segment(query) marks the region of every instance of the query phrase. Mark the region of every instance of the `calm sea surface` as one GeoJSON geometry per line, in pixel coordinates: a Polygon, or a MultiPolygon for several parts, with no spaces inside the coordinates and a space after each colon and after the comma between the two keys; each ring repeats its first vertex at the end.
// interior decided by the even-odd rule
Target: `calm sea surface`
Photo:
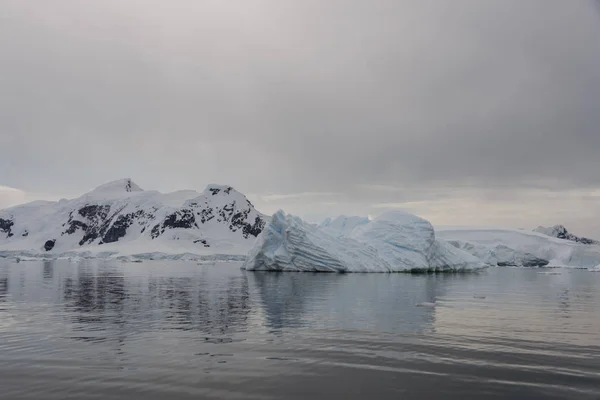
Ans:
{"type": "Polygon", "coordinates": [[[448,399],[517,398],[600,399],[600,274],[581,270],[494,268],[478,274],[449,275],[262,273],[241,271],[239,264],[200,265],[174,262],[121,263],[85,262],[77,264],[66,261],[13,263],[0,260],[0,399],[370,399],[448,399]]]}

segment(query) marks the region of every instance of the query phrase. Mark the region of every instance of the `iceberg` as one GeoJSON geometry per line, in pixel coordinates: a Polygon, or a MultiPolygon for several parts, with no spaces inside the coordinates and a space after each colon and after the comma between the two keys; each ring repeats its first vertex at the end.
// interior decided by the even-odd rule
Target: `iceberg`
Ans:
{"type": "Polygon", "coordinates": [[[271,217],[270,221],[256,242],[243,265],[244,269],[253,271],[346,272],[423,272],[468,271],[484,268],[484,264],[474,256],[447,243],[436,239],[433,227],[428,221],[411,214],[396,211],[386,213],[372,221],[365,219],[347,219],[353,228],[348,230],[348,224],[327,222],[319,226],[308,223],[295,216],[287,215],[281,209],[271,217]]]}
{"type": "Polygon", "coordinates": [[[319,228],[331,230],[329,231],[337,236],[347,236],[352,230],[358,226],[367,224],[371,221],[366,217],[350,216],[340,216],[334,219],[328,218],[319,224],[319,228]]]}

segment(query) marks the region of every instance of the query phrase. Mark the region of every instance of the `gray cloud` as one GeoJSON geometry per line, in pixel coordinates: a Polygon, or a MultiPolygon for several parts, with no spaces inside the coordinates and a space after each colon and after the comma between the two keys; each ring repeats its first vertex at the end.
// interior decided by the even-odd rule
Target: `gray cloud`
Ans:
{"type": "MultiPolygon", "coordinates": [[[[326,1],[256,0],[247,2],[130,0],[29,2],[4,0],[0,10],[0,184],[30,191],[61,194],[87,190],[99,183],[128,175],[143,186],[167,191],[185,187],[200,188],[210,182],[230,183],[243,191],[266,197],[263,205],[288,207],[310,216],[337,210],[364,214],[373,211],[371,205],[384,203],[456,201],[469,193],[469,201],[494,200],[509,192],[518,204],[519,193],[533,188],[571,194],[600,186],[600,131],[600,17],[591,1],[537,0],[424,0],[326,1]],[[295,196],[324,191],[324,196],[295,196]]],[[[564,202],[549,202],[547,212],[566,206],[564,202]]]]}

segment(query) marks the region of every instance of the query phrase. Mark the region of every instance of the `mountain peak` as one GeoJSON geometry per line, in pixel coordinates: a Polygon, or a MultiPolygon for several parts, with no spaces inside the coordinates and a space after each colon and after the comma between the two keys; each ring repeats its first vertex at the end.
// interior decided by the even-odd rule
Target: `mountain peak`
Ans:
{"type": "Polygon", "coordinates": [[[115,193],[136,192],[140,192],[144,190],[142,189],[129,178],[125,178],[106,183],[99,186],[92,191],[92,193],[115,193]]]}

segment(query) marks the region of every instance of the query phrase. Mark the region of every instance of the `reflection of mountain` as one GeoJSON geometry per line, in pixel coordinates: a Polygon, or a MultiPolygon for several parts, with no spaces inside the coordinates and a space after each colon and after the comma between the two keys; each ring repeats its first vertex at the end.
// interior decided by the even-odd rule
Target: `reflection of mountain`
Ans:
{"type": "Polygon", "coordinates": [[[44,281],[51,281],[53,278],[54,266],[52,262],[50,261],[44,261],[43,264],[43,277],[44,281]]]}
{"type": "MultiPolygon", "coordinates": [[[[100,342],[109,341],[109,338],[116,340],[119,349],[125,335],[124,331],[126,320],[124,312],[125,302],[127,298],[125,283],[123,276],[101,266],[96,270],[82,265],[77,272],[77,278],[65,277],[63,285],[63,297],[65,304],[65,309],[70,312],[70,319],[73,324],[71,329],[76,333],[70,337],[79,340],[93,342],[100,342]]],[[[53,262],[48,268],[54,268],[53,262]]],[[[46,272],[46,264],[43,271],[46,272]]]]}
{"type": "Polygon", "coordinates": [[[378,332],[405,333],[419,332],[431,325],[435,312],[433,308],[416,307],[422,302],[434,302],[446,293],[448,284],[454,279],[468,279],[468,276],[440,275],[370,274],[331,275],[302,273],[303,274],[247,272],[251,286],[256,286],[265,316],[265,322],[271,329],[278,329],[302,326],[310,326],[315,328],[373,330],[378,332]]]}
{"type": "Polygon", "coordinates": [[[0,269],[0,302],[6,301],[5,300],[5,299],[8,293],[9,286],[9,282],[8,273],[0,269]]]}
{"type": "Polygon", "coordinates": [[[246,329],[250,306],[248,292],[248,283],[245,277],[241,276],[234,277],[223,277],[224,282],[207,279],[191,279],[187,277],[150,277],[147,284],[148,292],[144,295],[149,301],[148,308],[160,312],[165,320],[169,322],[169,328],[177,330],[193,330],[212,335],[225,335],[246,329]]]}
{"type": "Polygon", "coordinates": [[[228,335],[247,328],[247,321],[250,310],[247,279],[242,275],[211,277],[205,280],[198,277],[155,276],[147,272],[141,276],[128,277],[124,275],[125,269],[101,263],[96,269],[83,265],[79,266],[75,273],[64,276],[59,284],[62,289],[62,297],[72,325],[72,330],[79,333],[73,335],[73,339],[95,342],[114,341],[121,342],[127,337],[133,335],[141,335],[155,330],[157,325],[166,331],[197,331],[209,335],[228,335]]]}

